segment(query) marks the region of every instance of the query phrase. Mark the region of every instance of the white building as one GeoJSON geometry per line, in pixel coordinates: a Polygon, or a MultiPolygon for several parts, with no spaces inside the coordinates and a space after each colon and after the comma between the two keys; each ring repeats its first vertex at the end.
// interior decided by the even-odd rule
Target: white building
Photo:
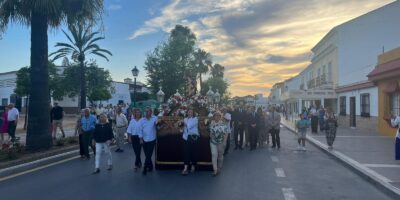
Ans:
{"type": "Polygon", "coordinates": [[[400,1],[396,1],[387,5],[361,16],[335,27],[311,50],[313,55],[310,65],[300,73],[297,77],[285,81],[284,88],[280,101],[288,103],[298,101],[297,108],[308,107],[312,105],[328,107],[339,114],[339,123],[343,126],[361,127],[374,129],[376,127],[378,112],[378,92],[373,83],[369,82],[367,77],[368,73],[372,71],[377,64],[376,57],[382,53],[385,49],[392,49],[400,46],[400,27],[398,24],[400,17],[400,1]],[[300,86],[296,87],[300,79],[300,86]]]}

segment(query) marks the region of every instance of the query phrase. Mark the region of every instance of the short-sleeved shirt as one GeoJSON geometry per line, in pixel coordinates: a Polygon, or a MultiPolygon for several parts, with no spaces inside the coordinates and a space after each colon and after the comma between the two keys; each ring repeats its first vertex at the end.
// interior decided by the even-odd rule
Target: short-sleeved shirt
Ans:
{"type": "Polygon", "coordinates": [[[19,114],[19,113],[18,109],[14,107],[13,109],[12,107],[12,109],[8,111],[7,121],[14,121],[18,120],[19,114]]]}
{"type": "Polygon", "coordinates": [[[297,125],[299,132],[305,133],[307,130],[307,129],[310,125],[310,121],[305,119],[303,119],[299,121],[298,120],[297,125]]]}
{"type": "Polygon", "coordinates": [[[228,126],[226,122],[222,121],[218,122],[212,121],[209,128],[210,130],[210,142],[214,144],[222,144],[224,140],[225,135],[228,134],[228,126]]]}
{"type": "Polygon", "coordinates": [[[97,120],[95,116],[93,115],[89,115],[89,117],[87,117],[83,116],[81,119],[81,123],[82,131],[86,131],[84,132],[90,131],[95,129],[96,122],[97,120]]]}
{"type": "Polygon", "coordinates": [[[59,106],[55,106],[57,107],[53,107],[51,111],[51,116],[53,120],[61,120],[63,117],[63,108],[59,106]]]}

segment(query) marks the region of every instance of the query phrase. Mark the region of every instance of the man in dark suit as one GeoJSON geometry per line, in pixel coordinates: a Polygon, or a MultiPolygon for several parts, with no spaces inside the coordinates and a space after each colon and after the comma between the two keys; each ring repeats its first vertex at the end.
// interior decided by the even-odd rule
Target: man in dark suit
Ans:
{"type": "Polygon", "coordinates": [[[246,118],[246,113],[245,109],[241,106],[236,106],[234,111],[232,114],[232,118],[234,129],[234,136],[235,146],[235,150],[238,149],[242,150],[244,135],[245,122],[246,118]]]}
{"type": "Polygon", "coordinates": [[[256,112],[255,106],[253,106],[252,105],[250,114],[248,116],[248,125],[250,145],[250,151],[255,150],[257,145],[258,133],[258,127],[257,123],[260,121],[258,119],[259,117],[256,112]]]}

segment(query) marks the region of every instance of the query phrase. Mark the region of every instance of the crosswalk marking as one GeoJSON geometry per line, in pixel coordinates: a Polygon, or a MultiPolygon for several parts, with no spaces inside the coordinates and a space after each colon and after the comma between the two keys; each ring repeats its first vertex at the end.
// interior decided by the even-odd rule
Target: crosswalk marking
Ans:
{"type": "Polygon", "coordinates": [[[275,170],[277,177],[283,177],[281,178],[286,177],[284,170],[281,168],[275,168],[275,170]]]}
{"type": "Polygon", "coordinates": [[[274,162],[279,162],[279,161],[278,157],[274,156],[271,156],[271,160],[274,162]]]}
{"type": "Polygon", "coordinates": [[[282,188],[283,195],[285,200],[296,200],[296,198],[292,188],[282,188]]]}

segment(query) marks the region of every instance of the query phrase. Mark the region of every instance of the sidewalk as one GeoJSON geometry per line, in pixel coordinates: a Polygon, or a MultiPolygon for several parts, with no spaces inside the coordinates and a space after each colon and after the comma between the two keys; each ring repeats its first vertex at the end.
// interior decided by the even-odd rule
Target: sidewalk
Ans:
{"type": "MultiPolygon", "coordinates": [[[[335,141],[333,145],[333,150],[328,150],[324,133],[312,134],[308,131],[307,136],[307,140],[343,162],[360,173],[367,176],[367,178],[385,187],[400,196],[400,161],[395,161],[395,139],[391,137],[383,136],[373,131],[363,132],[359,129],[341,128],[339,124],[335,141]]],[[[282,124],[294,132],[295,120],[285,120],[282,116],[282,124]]]]}

